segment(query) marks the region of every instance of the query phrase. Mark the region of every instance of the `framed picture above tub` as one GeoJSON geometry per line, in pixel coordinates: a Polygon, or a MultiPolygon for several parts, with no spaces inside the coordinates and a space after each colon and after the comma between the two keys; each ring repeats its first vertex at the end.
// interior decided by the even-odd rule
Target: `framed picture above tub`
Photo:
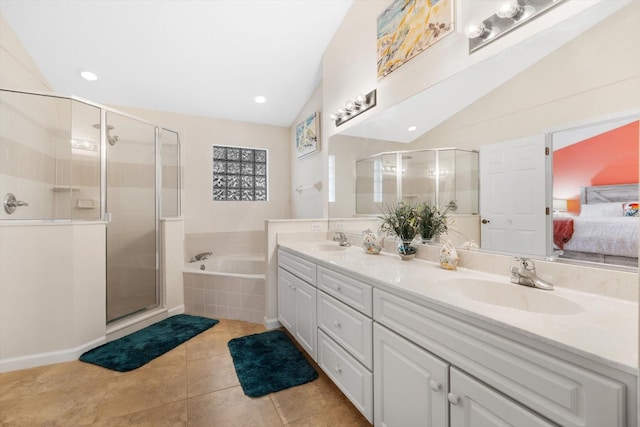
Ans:
{"type": "Polygon", "coordinates": [[[315,112],[296,125],[296,148],[297,158],[301,158],[316,152],[320,149],[319,141],[320,117],[320,112],[315,112]]]}

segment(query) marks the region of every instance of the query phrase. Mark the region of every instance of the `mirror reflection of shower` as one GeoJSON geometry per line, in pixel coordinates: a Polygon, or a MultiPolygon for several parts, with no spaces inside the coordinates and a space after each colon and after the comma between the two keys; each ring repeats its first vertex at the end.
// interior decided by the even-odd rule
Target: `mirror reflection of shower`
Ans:
{"type": "MultiPolygon", "coordinates": [[[[112,146],[114,146],[119,140],[120,139],[118,135],[115,135],[111,136],[110,131],[114,129],[114,126],[110,125],[107,125],[106,136],[107,134],[107,139],[108,143],[112,146]]],[[[93,128],[100,129],[101,126],[98,122],[98,124],[93,124],[93,128]]]]}

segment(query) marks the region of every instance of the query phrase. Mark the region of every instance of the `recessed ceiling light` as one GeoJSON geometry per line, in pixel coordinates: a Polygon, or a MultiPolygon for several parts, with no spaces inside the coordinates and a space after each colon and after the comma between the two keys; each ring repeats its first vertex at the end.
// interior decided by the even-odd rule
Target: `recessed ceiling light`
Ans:
{"type": "Polygon", "coordinates": [[[408,131],[412,132],[416,130],[418,128],[415,126],[410,126],[408,129],[408,131]]]}
{"type": "Polygon", "coordinates": [[[261,104],[266,102],[266,97],[262,96],[256,96],[254,99],[255,102],[261,104]]]}
{"type": "Polygon", "coordinates": [[[88,81],[96,81],[98,78],[98,76],[94,73],[90,71],[84,70],[79,70],[79,75],[84,79],[88,81]]]}

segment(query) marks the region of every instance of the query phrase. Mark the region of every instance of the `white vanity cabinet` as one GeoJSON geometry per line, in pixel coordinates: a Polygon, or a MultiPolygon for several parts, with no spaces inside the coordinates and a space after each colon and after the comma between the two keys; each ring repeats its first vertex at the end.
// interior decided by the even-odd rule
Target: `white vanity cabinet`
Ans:
{"type": "Polygon", "coordinates": [[[318,356],[318,364],[369,421],[373,423],[373,322],[371,317],[372,311],[372,286],[332,270],[319,266],[317,272],[318,356]]]}
{"type": "Polygon", "coordinates": [[[417,297],[400,283],[386,283],[372,276],[355,262],[341,267],[319,255],[297,256],[295,250],[279,252],[278,294],[279,319],[351,402],[376,426],[394,427],[419,426],[448,427],[506,426],[529,427],[555,426],[570,427],[637,427],[637,377],[626,368],[590,357],[511,327],[507,324],[493,322],[486,316],[459,309],[450,302],[443,304],[436,299],[417,297]]]}
{"type": "Polygon", "coordinates": [[[450,373],[450,386],[451,390],[448,394],[448,400],[450,404],[450,427],[456,427],[516,426],[521,427],[552,427],[556,425],[535,414],[466,374],[452,366],[450,373]]]}
{"type": "Polygon", "coordinates": [[[278,320],[285,327],[312,358],[317,361],[317,328],[315,275],[316,265],[283,251],[279,251],[278,256],[279,267],[278,272],[278,320]]]}
{"type": "Polygon", "coordinates": [[[375,425],[388,427],[421,426],[448,426],[447,395],[449,391],[448,371],[450,365],[382,326],[375,324],[374,329],[374,391],[375,425]]]}
{"type": "MultiPolygon", "coordinates": [[[[451,408],[451,426],[496,425],[533,426],[559,425],[569,427],[623,427],[636,424],[634,420],[627,420],[625,384],[590,370],[493,333],[489,331],[396,295],[374,289],[374,320],[452,365],[448,397],[451,408]],[[462,370],[475,379],[460,375],[462,370]]],[[[390,368],[384,366],[379,368],[376,361],[374,379],[390,368]]],[[[376,405],[390,406],[376,395],[376,405]]]]}

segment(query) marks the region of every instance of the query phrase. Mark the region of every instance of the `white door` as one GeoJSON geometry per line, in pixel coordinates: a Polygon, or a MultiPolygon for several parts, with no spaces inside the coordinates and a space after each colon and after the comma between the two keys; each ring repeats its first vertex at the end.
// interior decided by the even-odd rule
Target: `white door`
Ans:
{"type": "Polygon", "coordinates": [[[295,318],[294,323],[295,331],[294,335],[298,342],[315,361],[317,361],[317,346],[316,293],[316,288],[295,277],[295,318]]]}
{"type": "Polygon", "coordinates": [[[455,368],[450,369],[450,391],[448,398],[450,405],[450,427],[503,427],[507,426],[522,427],[550,427],[554,424],[535,414],[483,384],[466,375],[455,368]]]}
{"type": "Polygon", "coordinates": [[[480,149],[480,179],[481,247],[488,250],[521,254],[543,256],[547,255],[547,243],[549,216],[549,206],[546,192],[548,176],[547,169],[549,154],[544,135],[537,135],[485,146],[480,149]]]}
{"type": "Polygon", "coordinates": [[[374,324],[374,417],[376,426],[393,427],[419,426],[430,427],[448,426],[447,396],[448,390],[448,364],[378,324],[374,324]]]}

